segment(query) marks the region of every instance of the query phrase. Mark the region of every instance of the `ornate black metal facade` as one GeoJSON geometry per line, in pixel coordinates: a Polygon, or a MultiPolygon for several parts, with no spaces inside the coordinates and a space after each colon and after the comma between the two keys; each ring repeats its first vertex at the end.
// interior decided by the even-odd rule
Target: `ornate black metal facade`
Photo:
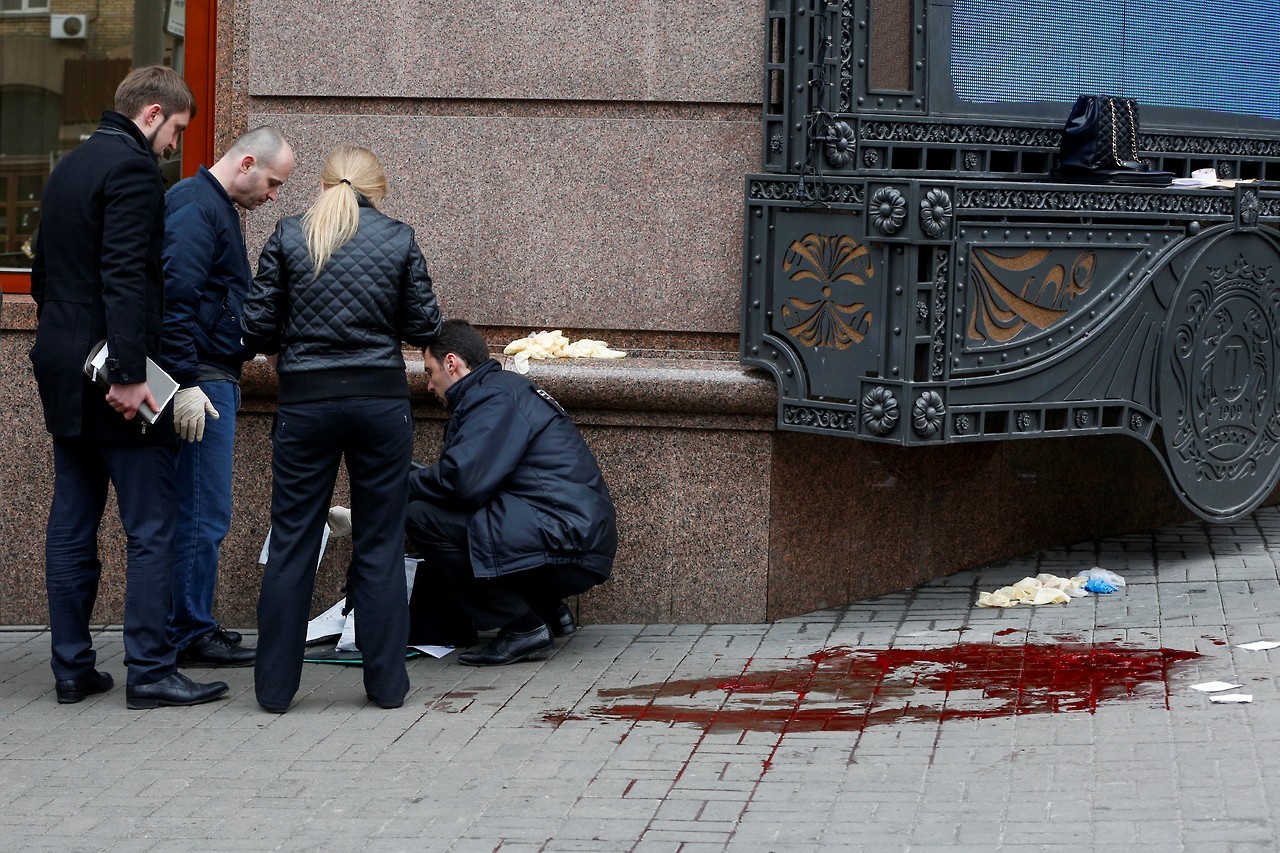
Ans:
{"type": "Polygon", "coordinates": [[[1223,522],[1253,511],[1280,480],[1280,192],[1266,181],[1268,170],[1280,178],[1280,133],[1217,136],[1197,128],[1144,132],[1142,148],[1158,166],[1180,174],[1211,164],[1223,175],[1263,178],[1225,191],[1058,184],[1046,180],[1061,124],[931,112],[924,63],[928,33],[925,0],[903,0],[913,23],[904,40],[915,47],[906,90],[877,93],[863,72],[869,49],[866,0],[768,0],[764,174],[747,176],[741,357],[772,372],[779,386],[779,428],[908,445],[1105,433],[1129,435],[1156,453],[1181,499],[1202,518],[1223,522]]]}

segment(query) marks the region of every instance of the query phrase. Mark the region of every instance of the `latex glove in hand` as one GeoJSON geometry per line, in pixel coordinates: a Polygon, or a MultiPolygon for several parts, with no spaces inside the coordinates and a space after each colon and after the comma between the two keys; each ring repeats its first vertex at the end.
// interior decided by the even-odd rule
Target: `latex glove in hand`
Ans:
{"type": "Polygon", "coordinates": [[[351,535],[352,530],[350,509],[342,506],[334,506],[329,510],[328,519],[328,523],[331,532],[331,536],[338,537],[345,537],[351,535]]]}
{"type": "Polygon", "coordinates": [[[204,392],[197,386],[177,390],[174,399],[174,427],[180,437],[189,442],[197,442],[202,440],[205,428],[206,415],[218,420],[220,415],[204,392]]]}

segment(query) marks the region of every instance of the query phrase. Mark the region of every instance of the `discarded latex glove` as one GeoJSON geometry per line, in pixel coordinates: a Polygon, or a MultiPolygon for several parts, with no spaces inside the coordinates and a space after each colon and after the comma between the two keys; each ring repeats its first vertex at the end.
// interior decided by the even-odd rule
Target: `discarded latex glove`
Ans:
{"type": "Polygon", "coordinates": [[[1124,578],[1114,572],[1098,567],[1094,567],[1078,576],[1074,579],[1083,583],[1092,578],[1097,578],[1118,589],[1127,585],[1124,578]]]}
{"type": "Polygon", "coordinates": [[[351,518],[351,513],[350,509],[340,505],[331,507],[328,516],[328,523],[332,536],[337,537],[343,537],[350,536],[352,531],[351,518]]]}
{"type": "Polygon", "coordinates": [[[1067,591],[1078,588],[1074,581],[1047,574],[1042,574],[1035,578],[1025,577],[1014,585],[1003,587],[991,593],[980,593],[977,602],[978,606],[989,607],[1010,607],[1021,603],[1033,606],[1049,604],[1068,603],[1073,595],[1067,591]]]}
{"type": "Polygon", "coordinates": [[[627,352],[609,349],[606,342],[583,338],[574,343],[559,330],[537,332],[512,342],[504,348],[504,354],[513,356],[513,361],[516,372],[523,374],[528,372],[528,363],[530,359],[541,360],[551,358],[598,358],[613,359],[626,357],[627,352]]]}
{"type": "Polygon", "coordinates": [[[1098,577],[1091,577],[1086,580],[1083,588],[1089,592],[1099,594],[1109,594],[1117,591],[1117,587],[1098,577]]]}
{"type": "Polygon", "coordinates": [[[1074,578],[1065,578],[1046,573],[1037,575],[1036,580],[1040,581],[1045,588],[1062,590],[1069,598],[1076,598],[1083,597],[1087,594],[1083,587],[1083,583],[1074,578]]]}
{"type": "Polygon", "coordinates": [[[1049,604],[1062,604],[1069,603],[1071,599],[1063,590],[1041,587],[1035,594],[1032,600],[1028,603],[1034,606],[1049,604]]]}

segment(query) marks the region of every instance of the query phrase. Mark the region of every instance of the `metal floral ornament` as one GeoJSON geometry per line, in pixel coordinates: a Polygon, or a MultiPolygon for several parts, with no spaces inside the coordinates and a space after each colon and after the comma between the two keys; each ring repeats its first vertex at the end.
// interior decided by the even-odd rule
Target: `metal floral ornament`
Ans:
{"type": "Polygon", "coordinates": [[[931,189],[920,203],[921,226],[927,235],[934,238],[942,236],[949,226],[953,213],[953,207],[949,196],[943,189],[931,189]]]}
{"type": "Polygon", "coordinates": [[[890,390],[881,386],[876,386],[862,398],[862,419],[871,431],[880,435],[886,435],[894,429],[899,419],[899,407],[896,399],[890,390]]]}
{"type": "Polygon", "coordinates": [[[825,154],[828,161],[833,167],[842,168],[849,166],[853,160],[855,145],[855,135],[853,129],[845,122],[835,122],[831,127],[825,147],[825,154]]]}
{"type": "Polygon", "coordinates": [[[923,391],[913,404],[912,415],[912,423],[914,431],[923,438],[930,438],[937,434],[941,428],[946,409],[941,395],[935,391],[923,391]]]}
{"type": "Polygon", "coordinates": [[[906,201],[899,191],[891,187],[882,187],[873,194],[870,204],[873,224],[878,230],[887,235],[897,232],[905,221],[906,215],[906,201]]]}

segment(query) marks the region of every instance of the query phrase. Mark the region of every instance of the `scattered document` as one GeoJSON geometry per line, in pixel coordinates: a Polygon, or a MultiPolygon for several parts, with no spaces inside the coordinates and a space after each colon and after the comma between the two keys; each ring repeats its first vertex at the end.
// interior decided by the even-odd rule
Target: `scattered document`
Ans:
{"type": "Polygon", "coordinates": [[[1202,692],[1218,692],[1237,688],[1243,685],[1236,683],[1230,683],[1219,681],[1210,681],[1198,684],[1192,685],[1192,689],[1202,692]]]}
{"type": "Polygon", "coordinates": [[[1213,168],[1204,168],[1193,171],[1189,178],[1175,178],[1169,186],[1186,189],[1195,188],[1208,188],[1212,187],[1225,188],[1232,188],[1238,183],[1253,183],[1254,179],[1241,180],[1221,179],[1213,168]]]}
{"type": "MultiPolygon", "coordinates": [[[[360,663],[359,651],[355,641],[355,611],[343,615],[346,602],[345,596],[328,609],[308,622],[306,640],[307,645],[313,645],[336,639],[335,646],[324,662],[360,663]]],[[[413,645],[408,648],[439,659],[454,651],[453,646],[413,645]]],[[[405,556],[404,561],[407,591],[410,598],[418,561],[416,557],[405,556]]],[[[264,543],[262,560],[266,561],[267,543],[264,543]]],[[[311,653],[311,660],[316,663],[317,653],[311,653]]],[[[329,529],[326,525],[325,543],[327,544],[329,529]]]]}
{"type": "Polygon", "coordinates": [[[1280,641],[1261,640],[1237,645],[1236,647],[1252,651],[1261,650],[1267,650],[1280,647],[1280,641]]]}
{"type": "Polygon", "coordinates": [[[341,612],[345,605],[345,597],[323,613],[308,622],[306,640],[308,644],[339,637],[342,635],[347,619],[341,612]]]}
{"type": "Polygon", "coordinates": [[[1225,704],[1251,703],[1252,699],[1252,694],[1221,694],[1211,696],[1210,701],[1214,703],[1225,704]]]}

